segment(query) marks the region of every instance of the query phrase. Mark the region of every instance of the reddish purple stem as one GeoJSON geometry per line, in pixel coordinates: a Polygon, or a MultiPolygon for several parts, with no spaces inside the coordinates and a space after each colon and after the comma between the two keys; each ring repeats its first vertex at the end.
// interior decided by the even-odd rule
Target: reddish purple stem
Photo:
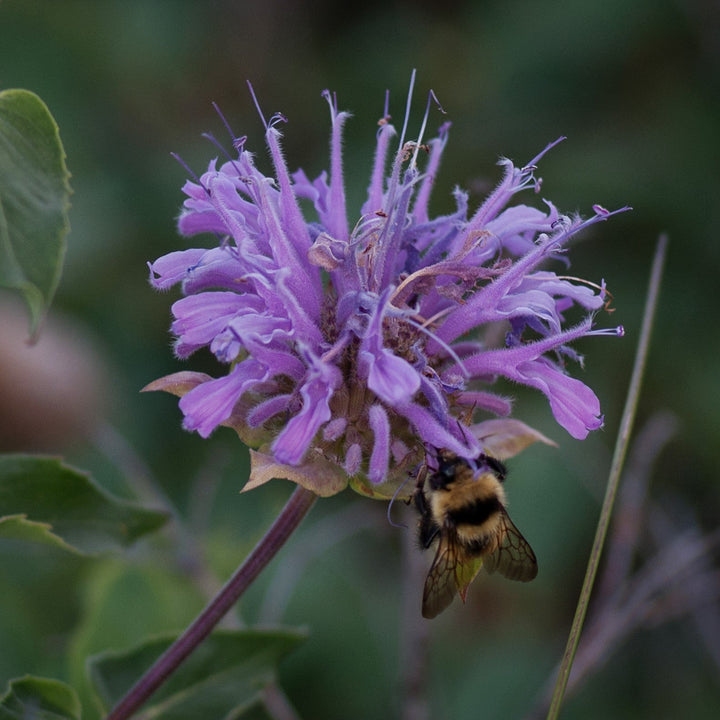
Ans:
{"type": "Polygon", "coordinates": [[[106,720],[125,720],[131,717],[209,634],[281,548],[308,512],[317,498],[314,493],[298,486],[279,515],[265,535],[216,596],[184,632],[156,661],[107,716],[106,720]]]}

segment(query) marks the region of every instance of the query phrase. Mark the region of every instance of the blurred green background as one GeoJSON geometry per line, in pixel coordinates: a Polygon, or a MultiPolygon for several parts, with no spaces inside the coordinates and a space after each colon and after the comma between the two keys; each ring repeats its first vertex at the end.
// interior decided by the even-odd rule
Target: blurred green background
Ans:
{"type": "MultiPolygon", "coordinates": [[[[0,3],[0,89],[24,86],[43,97],[60,126],[74,191],[66,269],[43,338],[30,363],[15,299],[1,295],[3,375],[16,378],[22,401],[0,400],[0,448],[59,453],[118,495],[176,507],[180,521],[159,540],[142,543],[124,558],[92,562],[17,543],[0,546],[0,682],[27,672],[60,677],[80,686],[84,655],[111,647],[124,648],[150,633],[180,629],[196,614],[210,588],[230,575],[291,492],[281,480],[245,496],[237,494],[247,475],[247,453],[228,429],[206,441],[182,431],[175,399],[138,393],[151,380],[179,369],[213,368],[208,359],[173,360],[168,329],[171,295],[152,292],[145,263],[184,245],[173,230],[186,173],[168,154],[174,150],[199,174],[216,151],[200,134],[227,135],[210,103],[215,102],[267,171],[261,125],[244,83],[250,79],[265,113],[285,113],[284,146],[289,165],[315,175],[327,165],[328,111],[319,93],[329,87],[354,117],[347,126],[345,160],[351,206],[359,207],[369,175],[376,126],[388,87],[395,123],[401,120],[410,73],[419,70],[411,127],[418,128],[428,89],[433,88],[453,124],[434,199],[436,212],[449,210],[454,185],[470,189],[475,206],[500,177],[495,161],[502,154],[522,165],[559,134],[569,138],[542,161],[543,194],[567,212],[632,205],[634,210],[593,228],[571,252],[572,274],[599,282],[605,278],[614,297],[615,314],[601,322],[626,326],[625,339],[588,338],[578,347],[587,357],[581,376],[602,399],[607,425],[584,442],[574,441],[556,425],[542,396],[517,391],[516,415],[559,442],[560,448],[534,447],[510,463],[512,515],[538,554],[541,575],[527,587],[481,576],[471,589],[467,607],[457,604],[429,626],[428,695],[433,718],[528,717],[563,650],[595,526],[636,346],[652,254],[660,232],[671,237],[666,272],[637,426],[671,413],[673,431],[666,445],[654,431],[642,459],[653,460],[646,512],[627,516],[640,532],[634,563],[661,558],[678,534],[715,530],[720,504],[716,471],[720,460],[720,336],[717,319],[720,126],[720,8],[715,0],[414,2],[193,2],[6,0],[0,3]]],[[[284,664],[280,680],[303,718],[399,717],[407,665],[402,639],[415,626],[423,577],[409,574],[402,544],[408,532],[388,524],[385,507],[348,494],[320,502],[291,544],[240,604],[243,620],[308,626],[312,638],[284,664]]],[[[661,585],[668,590],[611,648],[605,648],[564,710],[565,718],[714,718],[720,705],[720,619],[717,578],[689,597],[674,590],[675,565],[661,585]]]]}

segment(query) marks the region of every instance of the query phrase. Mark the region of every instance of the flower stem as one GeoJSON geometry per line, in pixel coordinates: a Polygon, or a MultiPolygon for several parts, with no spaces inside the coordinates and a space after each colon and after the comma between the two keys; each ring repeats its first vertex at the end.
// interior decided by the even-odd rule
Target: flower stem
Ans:
{"type": "Polygon", "coordinates": [[[184,632],[157,660],[111,711],[106,720],[125,720],[131,717],[207,636],[281,548],[308,512],[318,497],[306,488],[298,486],[266,534],[215,597],[184,632]]]}
{"type": "Polygon", "coordinates": [[[662,272],[667,246],[667,236],[660,236],[653,263],[639,341],[627,398],[614,451],[606,492],[581,592],[547,716],[547,720],[556,720],[560,709],[578,644],[609,524],[623,464],[629,442],[640,392],[641,383],[649,348],[652,325],[658,301],[662,272]]]}

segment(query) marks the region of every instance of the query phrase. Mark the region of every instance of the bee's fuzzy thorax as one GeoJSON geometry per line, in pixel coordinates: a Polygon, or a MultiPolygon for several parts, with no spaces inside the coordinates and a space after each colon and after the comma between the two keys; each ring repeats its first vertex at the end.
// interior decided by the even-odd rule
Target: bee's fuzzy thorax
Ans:
{"type": "Polygon", "coordinates": [[[480,502],[486,502],[496,498],[501,506],[506,506],[506,495],[503,486],[492,473],[483,473],[477,476],[459,477],[454,481],[446,484],[441,488],[431,493],[430,500],[431,511],[437,522],[443,520],[447,514],[460,508],[480,502]]]}

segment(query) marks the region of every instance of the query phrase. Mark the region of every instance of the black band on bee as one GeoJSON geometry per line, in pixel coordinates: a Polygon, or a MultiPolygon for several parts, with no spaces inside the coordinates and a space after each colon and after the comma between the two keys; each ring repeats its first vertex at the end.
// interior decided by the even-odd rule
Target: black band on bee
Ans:
{"type": "Polygon", "coordinates": [[[472,502],[464,504],[456,508],[446,510],[446,517],[456,526],[465,525],[480,526],[484,523],[492,516],[500,511],[503,507],[499,499],[495,494],[490,496],[476,499],[472,502]]]}

